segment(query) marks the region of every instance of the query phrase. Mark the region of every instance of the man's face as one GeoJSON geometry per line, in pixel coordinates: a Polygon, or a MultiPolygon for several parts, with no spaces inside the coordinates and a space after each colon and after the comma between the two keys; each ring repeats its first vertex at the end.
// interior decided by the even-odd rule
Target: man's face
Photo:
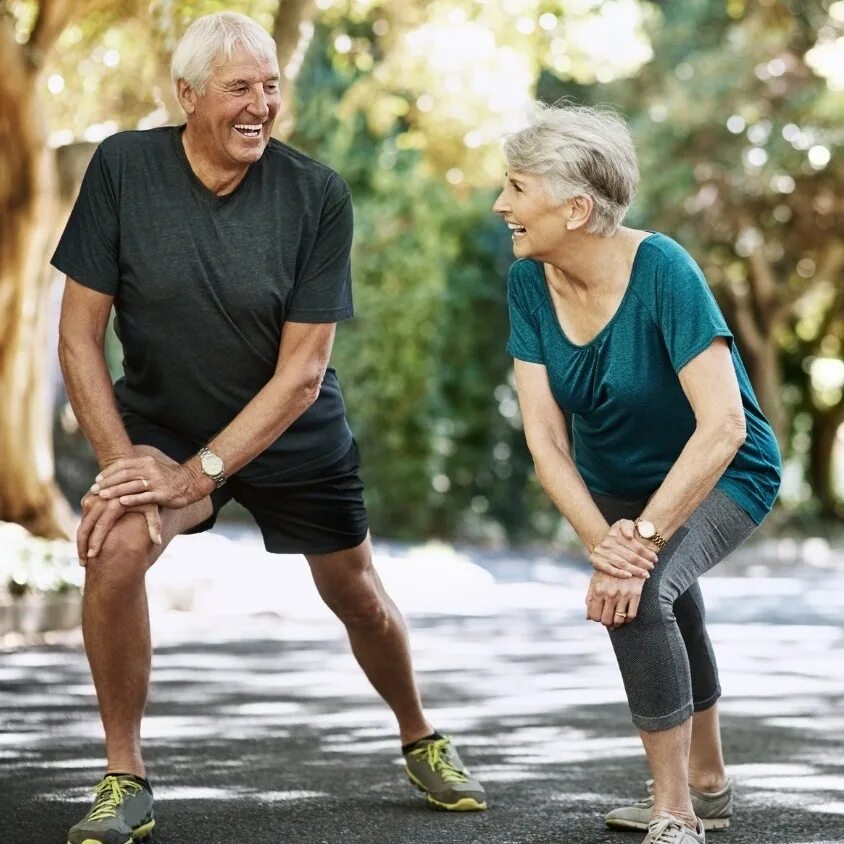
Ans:
{"type": "Polygon", "coordinates": [[[184,98],[190,126],[208,158],[221,166],[248,165],[260,158],[270,138],[273,124],[280,107],[279,72],[276,60],[259,59],[242,47],[238,47],[228,61],[216,67],[202,96],[185,86],[184,98]]]}

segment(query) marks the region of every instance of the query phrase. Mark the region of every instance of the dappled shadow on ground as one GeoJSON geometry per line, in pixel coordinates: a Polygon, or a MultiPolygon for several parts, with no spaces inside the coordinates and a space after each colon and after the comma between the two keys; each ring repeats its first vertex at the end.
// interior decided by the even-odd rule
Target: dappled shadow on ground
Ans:
{"type": "MultiPolygon", "coordinates": [[[[603,829],[601,815],[640,791],[646,774],[639,743],[629,723],[609,643],[599,627],[578,620],[570,608],[522,607],[491,616],[417,618],[412,627],[416,661],[432,720],[440,730],[455,733],[464,755],[489,788],[491,808],[488,813],[456,817],[430,812],[402,777],[392,716],[374,696],[349,653],[338,626],[321,622],[288,622],[272,616],[194,620],[183,631],[171,630],[156,650],[152,696],[144,729],[147,757],[158,800],[159,840],[164,844],[237,841],[424,844],[443,841],[497,844],[639,840],[603,829]]],[[[732,775],[738,780],[738,807],[734,828],[716,842],[844,842],[844,746],[842,629],[823,625],[721,624],[711,630],[722,665],[724,729],[732,775]]],[[[0,669],[0,759],[5,770],[2,813],[20,841],[63,844],[65,828],[82,814],[102,765],[99,723],[84,656],[78,647],[25,649],[5,654],[0,669]]]]}

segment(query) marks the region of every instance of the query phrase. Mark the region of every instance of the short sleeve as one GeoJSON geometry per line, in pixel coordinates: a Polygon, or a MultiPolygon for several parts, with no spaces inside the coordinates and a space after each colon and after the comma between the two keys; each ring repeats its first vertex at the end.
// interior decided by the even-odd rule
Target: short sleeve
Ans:
{"type": "Polygon", "coordinates": [[[528,362],[541,364],[545,363],[537,324],[534,317],[532,308],[526,298],[522,281],[514,265],[510,271],[507,284],[507,292],[510,327],[510,333],[506,351],[514,358],[528,362]]]}
{"type": "Polygon", "coordinates": [[[710,346],[716,337],[726,337],[732,346],[732,335],[700,268],[687,253],[664,257],[658,276],[657,305],[657,316],[671,363],[675,372],[679,373],[686,364],[710,346]]]}
{"type": "Polygon", "coordinates": [[[311,323],[334,322],[351,318],[354,314],[352,298],[351,264],[350,257],[353,235],[353,209],[350,191],[338,176],[334,176],[329,184],[315,242],[302,273],[295,286],[293,295],[286,315],[288,321],[311,323]]]}
{"type": "Polygon", "coordinates": [[[84,176],[79,194],[51,261],[53,266],[82,285],[108,295],[116,296],[119,280],[119,218],[117,208],[116,194],[111,176],[107,168],[102,145],[95,152],[84,176]]]}

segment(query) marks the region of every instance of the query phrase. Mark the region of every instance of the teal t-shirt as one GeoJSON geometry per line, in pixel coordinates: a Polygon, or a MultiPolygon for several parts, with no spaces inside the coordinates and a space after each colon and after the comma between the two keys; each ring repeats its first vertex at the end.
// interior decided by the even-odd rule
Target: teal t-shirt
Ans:
{"type": "Polygon", "coordinates": [[[746,440],[717,483],[758,525],[773,506],[780,485],[781,465],[776,438],[757,401],[731,333],[698,265],[680,245],[663,234],[650,234],[638,247],[628,287],[613,318],[587,345],[573,344],[562,331],[547,287],[542,264],[525,258],[512,264],[507,285],[511,329],[507,350],[514,358],[546,366],[551,390],[559,406],[570,415],[574,461],[591,492],[631,499],[648,496],[659,487],[695,429],[695,417],[677,376],[681,369],[719,337],[727,337],[746,415],[746,440]]]}

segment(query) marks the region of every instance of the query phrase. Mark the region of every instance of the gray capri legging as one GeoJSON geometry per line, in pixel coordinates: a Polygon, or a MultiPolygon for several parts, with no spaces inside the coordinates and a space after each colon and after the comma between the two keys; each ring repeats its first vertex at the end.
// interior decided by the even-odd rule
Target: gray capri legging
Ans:
{"type": "MultiPolygon", "coordinates": [[[[658,731],[669,729],[686,721],[694,712],[707,709],[716,702],[721,693],[714,653],[705,626],[705,610],[698,578],[747,540],[758,526],[726,493],[714,488],[658,554],[659,560],[644,586],[636,618],[609,633],[622,675],[633,722],[641,730],[658,731]]],[[[592,497],[610,525],[621,518],[635,519],[642,513],[648,499],[633,501],[592,493],[592,497]]]]}

